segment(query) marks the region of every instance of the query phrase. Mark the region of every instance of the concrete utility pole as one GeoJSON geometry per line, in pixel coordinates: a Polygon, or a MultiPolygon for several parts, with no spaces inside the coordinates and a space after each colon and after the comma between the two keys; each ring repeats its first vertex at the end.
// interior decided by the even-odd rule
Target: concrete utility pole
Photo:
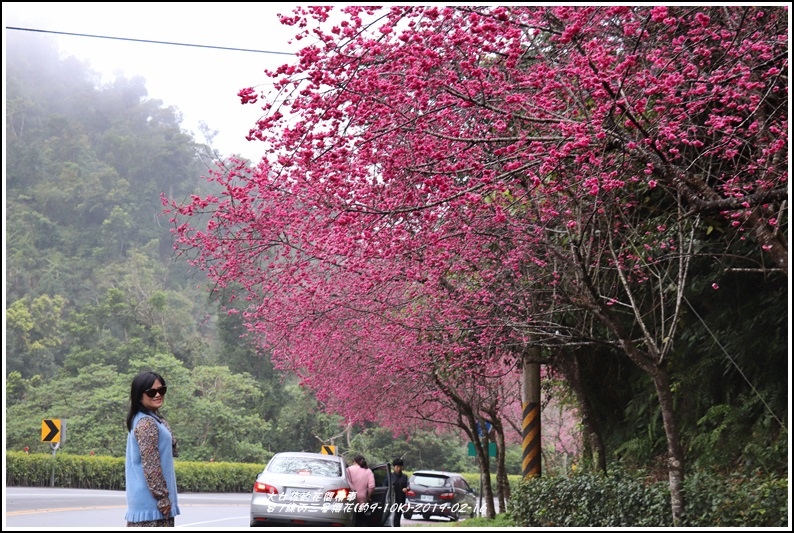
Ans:
{"type": "Polygon", "coordinates": [[[524,481],[541,475],[541,428],[540,405],[540,369],[539,356],[540,348],[532,346],[528,349],[523,359],[522,410],[522,473],[524,481]]]}

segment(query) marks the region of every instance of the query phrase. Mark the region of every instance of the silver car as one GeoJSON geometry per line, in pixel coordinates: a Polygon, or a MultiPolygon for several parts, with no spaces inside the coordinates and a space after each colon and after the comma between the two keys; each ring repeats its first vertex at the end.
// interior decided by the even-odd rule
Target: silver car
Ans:
{"type": "MultiPolygon", "coordinates": [[[[281,452],[274,455],[257,478],[253,488],[250,511],[250,526],[333,526],[352,527],[354,523],[355,495],[351,488],[344,459],[339,456],[305,452],[281,452]]],[[[373,496],[373,503],[379,508],[367,518],[372,525],[382,525],[391,517],[390,506],[394,499],[387,481],[384,485],[379,484],[373,496]]],[[[371,467],[377,478],[388,478],[386,474],[390,469],[388,464],[371,467]]]]}

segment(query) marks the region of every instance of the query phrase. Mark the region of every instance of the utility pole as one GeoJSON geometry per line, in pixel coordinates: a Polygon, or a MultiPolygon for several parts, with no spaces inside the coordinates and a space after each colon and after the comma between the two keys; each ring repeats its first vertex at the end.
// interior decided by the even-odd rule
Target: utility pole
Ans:
{"type": "Polygon", "coordinates": [[[539,347],[530,346],[523,356],[522,411],[522,473],[524,481],[541,475],[541,428],[540,405],[540,378],[539,347]]]}

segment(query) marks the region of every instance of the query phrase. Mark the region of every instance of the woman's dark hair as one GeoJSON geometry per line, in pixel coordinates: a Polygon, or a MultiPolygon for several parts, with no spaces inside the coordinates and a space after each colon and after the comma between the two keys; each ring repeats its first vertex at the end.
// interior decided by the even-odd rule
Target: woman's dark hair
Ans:
{"type": "Polygon", "coordinates": [[[359,454],[354,457],[354,462],[360,466],[360,467],[365,469],[369,467],[366,460],[363,455],[359,454]]]}
{"type": "Polygon", "coordinates": [[[126,419],[126,424],[128,431],[132,431],[132,422],[135,416],[138,412],[147,410],[141,403],[141,401],[144,391],[150,389],[156,380],[160,380],[161,386],[167,386],[163,377],[157,373],[150,371],[142,371],[132,381],[130,393],[130,409],[126,419]]]}

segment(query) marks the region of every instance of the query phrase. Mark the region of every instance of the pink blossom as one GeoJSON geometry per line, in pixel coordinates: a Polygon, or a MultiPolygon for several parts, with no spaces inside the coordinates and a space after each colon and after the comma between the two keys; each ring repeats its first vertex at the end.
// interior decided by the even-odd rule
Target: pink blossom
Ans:
{"type": "MultiPolygon", "coordinates": [[[[441,391],[427,377],[436,364],[467,394],[496,394],[509,384],[495,377],[486,385],[467,376],[504,376],[510,347],[527,341],[519,335],[558,307],[560,298],[582,297],[582,269],[620,271],[631,285],[650,283],[673,246],[658,233],[677,230],[681,219],[664,211],[679,198],[745,202],[708,215],[733,223],[732,239],[751,235],[768,244],[780,222],[768,214],[753,218],[757,192],[786,190],[789,122],[783,106],[769,105],[787,93],[788,44],[786,10],[768,6],[759,20],[750,7],[517,5],[509,7],[393,6],[383,9],[346,4],[335,27],[322,25],[333,8],[296,8],[295,18],[283,18],[313,41],[285,65],[267,74],[269,95],[246,88],[237,93],[243,103],[269,102],[248,138],[261,142],[264,158],[256,168],[223,162],[210,180],[223,196],[173,200],[174,237],[218,287],[239,286],[246,326],[260,335],[278,367],[296,372],[327,409],[354,423],[374,422],[394,430],[407,429],[431,411],[434,419],[455,418],[441,391]],[[394,408],[383,408],[371,391],[380,390],[397,369],[411,378],[418,396],[394,408]],[[573,234],[579,229],[582,222],[585,267],[557,232],[561,223],[573,234]],[[532,28],[543,47],[527,69],[525,28],[532,28]],[[350,365],[365,369],[355,387],[347,386],[350,365]],[[658,187],[678,192],[661,202],[648,192],[658,187]],[[481,334],[460,336],[460,323],[481,334]]],[[[620,289],[597,278],[597,289],[608,306],[620,305],[620,289]]],[[[767,213],[779,212],[781,202],[770,200],[767,213]]],[[[698,201],[686,205],[697,216],[698,201]]]]}
{"type": "Polygon", "coordinates": [[[256,103],[258,98],[258,97],[253,88],[250,87],[239,90],[237,94],[241,99],[241,104],[256,103]]]}
{"type": "Polygon", "coordinates": [[[704,28],[708,26],[710,22],[710,18],[706,15],[703,13],[697,13],[695,16],[695,20],[704,28]]]}
{"type": "Polygon", "coordinates": [[[651,17],[654,22],[660,22],[664,20],[667,16],[668,10],[666,6],[656,6],[651,9],[651,17]]]}

